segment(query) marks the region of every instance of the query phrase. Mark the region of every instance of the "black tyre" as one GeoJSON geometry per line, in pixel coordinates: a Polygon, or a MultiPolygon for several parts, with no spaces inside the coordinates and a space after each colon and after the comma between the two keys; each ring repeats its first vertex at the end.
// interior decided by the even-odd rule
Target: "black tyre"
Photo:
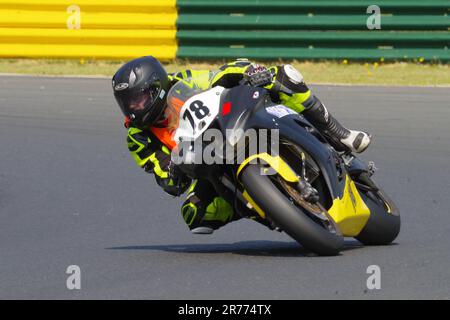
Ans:
{"type": "Polygon", "coordinates": [[[378,193],[370,192],[361,192],[361,195],[364,201],[369,208],[371,213],[368,222],[360,234],[354,238],[366,245],[389,245],[398,236],[400,229],[400,225],[401,225],[399,212],[392,200],[380,189],[378,193]]]}
{"type": "Polygon", "coordinates": [[[268,176],[260,175],[260,166],[256,165],[248,165],[243,171],[241,175],[241,181],[251,197],[273,222],[294,239],[307,249],[319,255],[323,255],[327,256],[339,254],[344,244],[344,239],[342,235],[330,232],[314,221],[304,212],[289,200],[277,187],[268,176]]]}

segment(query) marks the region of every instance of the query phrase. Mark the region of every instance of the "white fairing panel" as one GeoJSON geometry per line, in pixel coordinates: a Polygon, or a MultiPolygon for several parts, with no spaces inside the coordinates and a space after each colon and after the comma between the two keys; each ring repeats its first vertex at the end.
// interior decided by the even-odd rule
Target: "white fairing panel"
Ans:
{"type": "Polygon", "coordinates": [[[288,115],[293,114],[298,114],[297,112],[283,105],[276,105],[272,106],[266,107],[266,111],[272,115],[278,117],[276,118],[281,118],[288,115]]]}
{"type": "Polygon", "coordinates": [[[179,125],[174,136],[174,140],[177,145],[182,141],[193,141],[201,135],[211,124],[219,113],[220,111],[220,101],[221,93],[226,89],[222,87],[218,86],[191,97],[184,104],[180,112],[180,116],[179,125]]]}

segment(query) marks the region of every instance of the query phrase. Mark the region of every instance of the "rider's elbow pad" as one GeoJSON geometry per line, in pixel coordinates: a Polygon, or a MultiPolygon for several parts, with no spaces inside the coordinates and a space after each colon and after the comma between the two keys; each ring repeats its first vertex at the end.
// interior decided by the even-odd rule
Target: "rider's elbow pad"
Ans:
{"type": "Polygon", "coordinates": [[[307,93],[309,90],[308,86],[305,83],[303,77],[300,72],[290,65],[284,65],[282,66],[278,66],[276,70],[276,74],[274,84],[271,90],[278,93],[281,92],[290,95],[298,93],[307,93]]]}

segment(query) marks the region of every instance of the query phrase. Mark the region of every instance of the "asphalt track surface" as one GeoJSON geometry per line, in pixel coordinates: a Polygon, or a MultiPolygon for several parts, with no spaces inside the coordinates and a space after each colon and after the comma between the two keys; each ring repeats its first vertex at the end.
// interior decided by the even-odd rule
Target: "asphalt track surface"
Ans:
{"type": "Polygon", "coordinates": [[[113,99],[109,79],[49,78],[0,76],[0,299],[340,299],[450,299],[450,168],[450,88],[406,88],[330,86],[312,86],[316,93],[342,122],[350,127],[364,128],[375,135],[373,145],[361,158],[375,161],[378,170],[375,177],[397,204],[402,213],[402,230],[394,245],[382,247],[363,247],[356,240],[348,239],[342,255],[334,257],[312,257],[285,234],[275,232],[248,220],[235,222],[208,236],[191,235],[178,210],[183,199],[166,195],[154,182],[154,178],[136,167],[126,147],[122,117],[113,99]],[[81,269],[81,290],[67,290],[66,285],[66,267],[77,264],[81,269]],[[381,270],[381,290],[368,290],[366,285],[368,265],[378,265],[381,270]]]}

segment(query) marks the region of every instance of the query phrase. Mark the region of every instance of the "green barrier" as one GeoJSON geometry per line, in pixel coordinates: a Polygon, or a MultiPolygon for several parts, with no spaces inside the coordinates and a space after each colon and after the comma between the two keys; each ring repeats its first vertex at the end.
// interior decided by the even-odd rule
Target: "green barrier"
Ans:
{"type": "Polygon", "coordinates": [[[239,32],[231,31],[220,31],[182,30],[177,32],[178,43],[183,46],[202,45],[206,43],[211,43],[229,46],[233,47],[238,46],[287,46],[292,45],[301,46],[318,45],[326,43],[331,47],[341,47],[344,45],[348,47],[359,47],[364,46],[377,48],[380,45],[388,46],[409,47],[416,45],[423,47],[434,46],[443,48],[450,43],[450,33],[445,31],[433,32],[422,31],[410,32],[402,32],[380,31],[373,32],[359,31],[346,32],[336,31],[299,31],[295,32],[261,31],[243,31],[239,32]]]}
{"type": "Polygon", "coordinates": [[[426,14],[430,13],[439,14],[443,14],[448,11],[449,3],[447,0],[430,0],[426,1],[420,0],[382,0],[372,1],[344,0],[340,1],[332,0],[275,0],[230,0],[226,1],[222,0],[178,0],[177,5],[181,14],[189,13],[208,12],[244,12],[246,13],[265,12],[269,13],[274,12],[308,13],[341,12],[361,13],[365,12],[368,6],[375,4],[383,8],[384,14],[402,14],[414,12],[421,14],[426,14]]]}
{"type": "MultiPolygon", "coordinates": [[[[178,17],[177,25],[180,30],[193,29],[208,29],[225,30],[229,29],[240,30],[244,29],[287,30],[309,30],[313,29],[328,30],[367,30],[367,21],[368,15],[321,15],[316,16],[287,14],[279,15],[258,15],[252,14],[246,15],[210,14],[206,15],[200,14],[185,14],[178,17]]],[[[382,28],[392,30],[447,30],[450,21],[448,16],[419,15],[412,15],[410,16],[390,16],[382,17],[382,28]]]]}
{"type": "Polygon", "coordinates": [[[302,59],[306,60],[321,59],[343,59],[369,61],[386,60],[404,60],[419,59],[449,61],[450,59],[449,55],[445,49],[367,49],[353,48],[335,49],[331,50],[327,48],[308,49],[302,48],[239,48],[205,47],[196,46],[194,47],[179,47],[177,55],[180,58],[217,59],[225,58],[230,59],[240,57],[244,57],[261,60],[286,59],[302,59]]]}
{"type": "Polygon", "coordinates": [[[341,1],[318,0],[312,1],[290,0],[270,1],[264,0],[178,0],[177,5],[179,14],[177,22],[178,58],[215,59],[245,57],[257,59],[314,59],[391,60],[418,59],[449,61],[448,45],[450,42],[448,9],[449,1],[435,0],[425,1],[409,0],[379,0],[375,3],[381,8],[381,30],[369,30],[366,24],[370,15],[366,11],[372,1],[345,0],[341,1]]]}

